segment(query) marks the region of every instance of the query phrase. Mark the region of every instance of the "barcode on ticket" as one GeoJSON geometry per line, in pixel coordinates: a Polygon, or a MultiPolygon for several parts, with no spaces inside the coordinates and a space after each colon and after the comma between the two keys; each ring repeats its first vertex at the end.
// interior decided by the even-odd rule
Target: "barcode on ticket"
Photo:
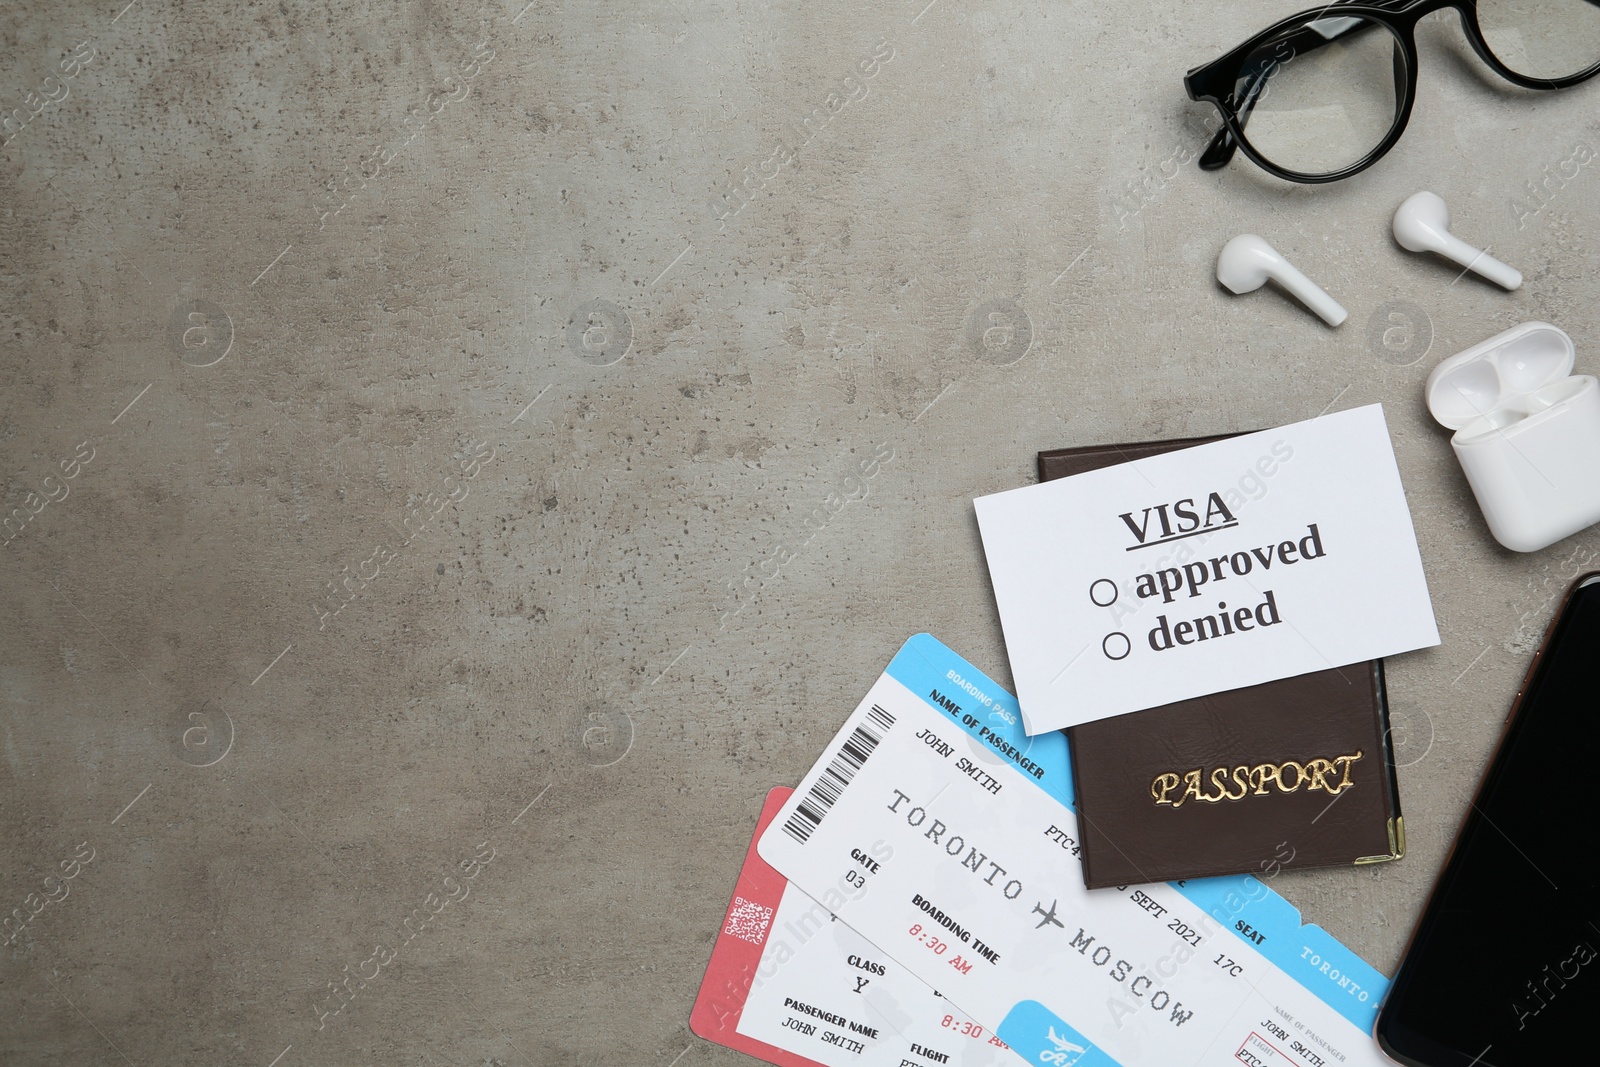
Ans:
{"type": "Polygon", "coordinates": [[[873,704],[865,720],[852,731],[785,823],[784,830],[798,842],[804,844],[880,742],[883,735],[895,724],[894,716],[881,707],[873,704]]]}

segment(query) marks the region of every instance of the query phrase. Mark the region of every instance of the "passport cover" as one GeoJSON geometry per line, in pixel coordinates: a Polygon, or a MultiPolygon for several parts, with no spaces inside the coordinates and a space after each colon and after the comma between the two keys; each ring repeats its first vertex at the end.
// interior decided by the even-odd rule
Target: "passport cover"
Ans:
{"type": "MultiPolygon", "coordinates": [[[[1269,682],[1080,725],[1067,730],[1076,790],[1086,886],[1093,888],[1234,874],[1388,861],[1404,855],[1404,834],[1389,729],[1381,659],[1269,682]]],[[[1041,482],[1226,438],[1222,436],[1054,450],[1037,454],[1041,482]]]]}

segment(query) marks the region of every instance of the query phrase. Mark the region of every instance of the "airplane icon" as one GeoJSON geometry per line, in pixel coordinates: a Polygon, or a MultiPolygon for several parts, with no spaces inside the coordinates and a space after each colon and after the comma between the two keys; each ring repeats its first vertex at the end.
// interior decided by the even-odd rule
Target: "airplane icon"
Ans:
{"type": "Polygon", "coordinates": [[[1056,910],[1058,901],[1053,899],[1052,904],[1047,911],[1037,902],[1032,911],[1045,917],[1036,925],[1036,929],[1042,928],[1047,924],[1053,924],[1064,929],[1064,924],[1056,918],[1056,910]]]}

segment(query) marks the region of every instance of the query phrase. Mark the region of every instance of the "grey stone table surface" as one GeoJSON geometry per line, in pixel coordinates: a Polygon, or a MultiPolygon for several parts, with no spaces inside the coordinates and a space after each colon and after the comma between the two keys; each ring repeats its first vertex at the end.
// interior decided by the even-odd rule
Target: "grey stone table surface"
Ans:
{"type": "Polygon", "coordinates": [[[1436,360],[1519,321],[1545,318],[1574,336],[1583,372],[1597,364],[1597,85],[1543,96],[1499,84],[1443,13],[1422,24],[1420,93],[1408,135],[1373,171],[1330,187],[1291,187],[1240,161],[1216,174],[1195,167],[1210,115],[1183,95],[1180,76],[1298,5],[1245,0],[1208,5],[897,0],[857,3],[259,0],[25,0],[0,7],[1,471],[6,516],[0,649],[0,906],[28,917],[0,945],[0,1060],[16,1064],[732,1064],[745,1058],[690,1035],[686,1018],[765,790],[797,781],[906,636],[929,630],[1001,681],[1010,680],[970,498],[1030,481],[1040,448],[1251,429],[1384,402],[1444,642],[1388,663],[1410,854],[1394,865],[1285,874],[1277,884],[1306,914],[1391,974],[1558,592],[1600,547],[1595,530],[1527,556],[1494,545],[1420,387],[1436,360]],[[1273,290],[1232,298],[1213,281],[1216,249],[1244,231],[1262,233],[1352,310],[1334,331],[1273,290]],[[1526,272],[1510,295],[1394,245],[1387,220],[1420,187],[1446,197],[1460,233],[1526,272]],[[479,875],[337,1015],[322,1016],[330,992],[465,866],[479,875]],[[44,880],[74,855],[90,855],[71,883],[44,880]]]}

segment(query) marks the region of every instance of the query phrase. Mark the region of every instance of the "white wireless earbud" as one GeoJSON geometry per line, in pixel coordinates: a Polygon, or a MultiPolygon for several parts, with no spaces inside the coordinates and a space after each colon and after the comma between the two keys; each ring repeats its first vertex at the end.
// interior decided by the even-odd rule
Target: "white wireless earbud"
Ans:
{"type": "Polygon", "coordinates": [[[1457,238],[1449,230],[1449,211],[1442,198],[1430,191],[1421,191],[1407,198],[1396,211],[1393,221],[1394,237],[1400,245],[1410,251],[1438,253],[1509,290],[1516,290],[1524,280],[1520,272],[1457,238]]]}
{"type": "Polygon", "coordinates": [[[1217,275],[1219,282],[1238,295],[1258,289],[1271,277],[1331,326],[1339,326],[1347,317],[1347,310],[1291,264],[1261,237],[1251,234],[1242,234],[1231,239],[1223,248],[1217,260],[1217,275]]]}

